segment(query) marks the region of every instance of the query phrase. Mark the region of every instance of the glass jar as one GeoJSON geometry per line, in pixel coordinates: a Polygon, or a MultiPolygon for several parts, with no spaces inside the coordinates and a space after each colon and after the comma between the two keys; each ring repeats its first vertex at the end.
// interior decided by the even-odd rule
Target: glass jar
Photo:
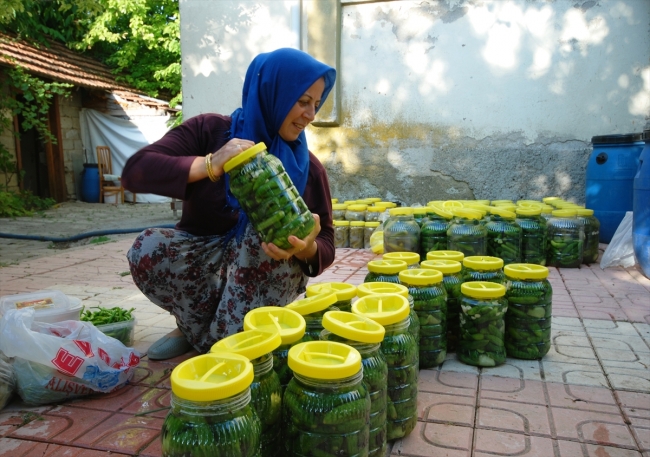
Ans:
{"type": "Polygon", "coordinates": [[[363,374],[363,379],[368,389],[371,403],[368,457],[384,457],[387,449],[386,430],[387,384],[387,376],[388,370],[386,360],[380,348],[385,332],[383,326],[367,318],[348,312],[331,311],[326,313],[323,319],[323,324],[325,328],[321,334],[321,340],[342,342],[358,350],[362,358],[363,374]]]}
{"type": "Polygon", "coordinates": [[[366,221],[364,228],[364,249],[371,249],[371,237],[380,225],[380,222],[366,221]]]}
{"type": "Polygon", "coordinates": [[[350,224],[349,247],[356,249],[364,249],[364,242],[365,222],[361,221],[351,221],[350,224]]]}
{"type": "Polygon", "coordinates": [[[348,206],[349,205],[347,205],[343,203],[335,203],[333,204],[332,205],[332,211],[333,221],[341,221],[345,220],[345,212],[348,206]]]}
{"type": "Polygon", "coordinates": [[[550,205],[545,205],[540,208],[541,212],[541,216],[548,224],[548,220],[552,217],[552,212],[555,208],[550,205]]]}
{"type": "Polygon", "coordinates": [[[320,338],[320,334],[323,329],[322,322],[323,315],[329,310],[339,310],[334,306],[337,301],[337,296],[334,291],[329,290],[321,293],[300,299],[286,305],[285,308],[297,312],[304,318],[306,325],[305,333],[300,342],[318,341],[320,338]]]}
{"type": "Polygon", "coordinates": [[[440,208],[434,207],[428,207],[427,217],[422,223],[420,237],[420,255],[424,259],[429,251],[446,250],[448,245],[447,240],[447,231],[451,222],[453,215],[449,212],[440,208]]]}
{"type": "Polygon", "coordinates": [[[420,228],[413,216],[411,208],[405,207],[393,208],[389,210],[389,217],[384,226],[384,252],[410,252],[419,253],[420,237],[420,228]]]}
{"type": "Polygon", "coordinates": [[[566,209],[562,210],[553,210],[551,218],[547,222],[548,232],[547,266],[570,268],[578,268],[582,263],[583,259],[584,237],[585,239],[583,223],[577,218],[577,214],[575,209],[566,209]]]}
{"type": "Polygon", "coordinates": [[[407,263],[407,269],[415,269],[419,268],[420,256],[418,253],[408,252],[391,252],[383,254],[382,259],[385,260],[401,260],[407,263]]]}
{"type": "Polygon", "coordinates": [[[457,343],[460,330],[459,329],[460,301],[462,297],[460,289],[462,282],[461,267],[461,263],[453,260],[426,260],[421,263],[421,268],[437,270],[443,274],[443,282],[447,295],[447,311],[446,315],[447,331],[447,352],[455,352],[457,349],[457,343]]]}
{"type": "Polygon", "coordinates": [[[230,190],[239,203],[263,241],[267,243],[272,243],[284,250],[292,247],[287,238],[292,234],[302,240],[313,230],[315,223],[311,212],[295,187],[279,159],[268,153],[264,143],[259,143],[224,163],[224,170],[228,175],[230,190]]]}
{"type": "Polygon", "coordinates": [[[368,272],[364,279],[364,283],[371,282],[386,282],[399,284],[399,272],[408,268],[408,266],[406,262],[402,260],[385,260],[373,260],[368,262],[367,265],[368,272]]]}
{"type": "Polygon", "coordinates": [[[546,220],[541,217],[541,207],[533,207],[517,208],[515,221],[522,231],[522,262],[531,264],[546,265],[546,260],[547,230],[546,220]]]}
{"type": "Polygon", "coordinates": [[[385,212],[385,207],[369,206],[366,209],[365,221],[368,222],[379,222],[380,220],[380,215],[385,212]]]}
{"type": "Polygon", "coordinates": [[[425,217],[426,219],[427,211],[427,207],[412,207],[412,212],[414,219],[418,224],[420,227],[425,217]]]}
{"type": "Polygon", "coordinates": [[[484,225],[480,222],[482,218],[482,213],[477,210],[460,208],[452,211],[454,216],[447,232],[448,249],[462,252],[466,256],[486,255],[487,249],[487,230],[484,225]]]}
{"type": "Polygon", "coordinates": [[[511,264],[504,268],[507,280],[505,296],[508,302],[508,309],[505,316],[506,331],[505,338],[505,346],[507,355],[512,357],[529,360],[540,359],[549,351],[551,343],[552,287],[547,278],[549,273],[546,267],[533,264],[511,264]]]}
{"type": "Polygon", "coordinates": [[[501,258],[506,265],[512,263],[517,263],[521,262],[522,237],[522,230],[515,222],[516,213],[499,208],[492,208],[490,221],[486,223],[487,235],[487,254],[490,256],[501,258]]]}
{"type": "Polygon", "coordinates": [[[461,300],[460,333],[459,345],[457,356],[460,361],[466,364],[481,367],[490,367],[503,364],[506,359],[506,352],[504,343],[505,325],[504,317],[508,307],[505,297],[506,289],[503,285],[490,282],[478,281],[464,282],[461,286],[461,292],[463,296],[461,300]]]}
{"type": "Polygon", "coordinates": [[[329,341],[312,341],[301,343],[291,348],[289,355],[289,365],[295,375],[284,392],[282,407],[282,415],[284,450],[283,455],[292,457],[325,455],[329,456],[342,455],[360,457],[367,455],[369,442],[369,422],[371,403],[368,389],[364,383],[361,356],[355,348],[341,343],[329,341]]]}
{"type": "Polygon", "coordinates": [[[413,269],[400,272],[399,276],[401,284],[408,288],[409,294],[413,297],[414,307],[420,323],[418,346],[419,350],[419,369],[430,368],[440,365],[445,359],[447,351],[446,333],[447,329],[446,321],[447,315],[447,294],[443,282],[443,276],[441,272],[430,269],[413,269]]]}
{"type": "Polygon", "coordinates": [[[463,276],[463,282],[474,281],[482,281],[493,282],[499,284],[505,284],[505,275],[503,271],[503,260],[497,257],[485,256],[470,256],[463,259],[463,268],[462,272],[463,276]]]}
{"type": "Polygon", "coordinates": [[[456,261],[462,264],[462,262],[465,256],[462,252],[458,251],[442,250],[438,250],[434,251],[429,251],[426,256],[426,260],[451,260],[456,261]]]}
{"type": "Polygon", "coordinates": [[[417,422],[418,366],[418,352],[417,343],[408,329],[409,321],[409,310],[408,301],[405,297],[395,294],[382,294],[360,297],[352,306],[353,313],[369,318],[385,327],[385,335],[380,347],[381,351],[386,359],[388,371],[387,378],[387,441],[405,437],[411,433],[417,422]]]}
{"type": "Polygon", "coordinates": [[[600,221],[594,216],[594,211],[591,209],[576,209],[578,219],[582,221],[585,235],[583,253],[583,263],[586,264],[596,263],[599,256],[600,221]]]}
{"type": "Polygon", "coordinates": [[[334,234],[335,248],[349,248],[350,225],[350,221],[346,221],[334,220],[333,222],[334,230],[334,234]]]}
{"type": "Polygon", "coordinates": [[[494,206],[498,206],[503,204],[507,205],[511,205],[515,203],[512,200],[508,199],[499,199],[497,200],[493,200],[489,203],[494,206]]]}
{"type": "Polygon", "coordinates": [[[254,378],[253,367],[246,357],[232,353],[214,354],[209,353],[191,358],[177,365],[172,372],[171,379],[172,394],[170,410],[163,422],[161,434],[161,454],[166,457],[179,457],[204,453],[208,455],[235,455],[245,457],[260,457],[260,443],[261,423],[251,404],[251,391],[249,387],[254,378]]]}
{"type": "Polygon", "coordinates": [[[315,283],[307,285],[306,290],[306,297],[311,297],[325,293],[332,292],[336,294],[337,301],[332,305],[338,309],[337,310],[350,312],[352,300],[357,296],[357,287],[351,284],[340,282],[323,282],[321,283],[315,283]]]}
{"type": "Polygon", "coordinates": [[[347,207],[345,214],[345,220],[352,222],[354,221],[359,222],[365,222],[365,216],[367,205],[363,204],[352,204],[347,207]]]}
{"type": "Polygon", "coordinates": [[[304,318],[298,313],[285,307],[267,306],[251,310],[244,317],[244,330],[260,330],[268,333],[279,332],[281,339],[281,345],[272,351],[273,359],[273,369],[278,375],[283,390],[289,382],[293,375],[287,364],[288,353],[291,347],[299,342],[304,336],[306,329],[306,323],[304,318]]]}

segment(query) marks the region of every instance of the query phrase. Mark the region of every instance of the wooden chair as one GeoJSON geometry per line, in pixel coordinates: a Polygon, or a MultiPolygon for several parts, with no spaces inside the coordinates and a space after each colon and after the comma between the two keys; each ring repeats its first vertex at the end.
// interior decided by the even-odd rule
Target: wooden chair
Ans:
{"type": "Polygon", "coordinates": [[[121,184],[117,187],[114,183],[114,181],[121,181],[121,176],[113,175],[112,170],[112,160],[110,147],[106,146],[96,146],[97,156],[97,160],[99,172],[99,202],[103,204],[106,196],[114,196],[120,199],[119,202],[124,203],[124,189],[121,184]]]}

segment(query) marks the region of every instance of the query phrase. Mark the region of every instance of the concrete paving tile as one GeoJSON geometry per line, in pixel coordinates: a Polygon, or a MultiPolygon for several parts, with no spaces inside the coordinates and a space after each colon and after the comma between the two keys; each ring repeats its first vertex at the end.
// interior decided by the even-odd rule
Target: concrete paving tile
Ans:
{"type": "Polygon", "coordinates": [[[552,418],[558,439],[568,439],[592,444],[608,446],[618,446],[630,449],[637,449],[634,439],[621,414],[609,414],[598,412],[563,408],[551,407],[552,418]]]}
{"type": "Polygon", "coordinates": [[[450,425],[474,426],[475,410],[475,398],[471,397],[465,397],[454,395],[435,394],[427,392],[418,392],[418,420],[423,421],[440,423],[450,425]]]}
{"type": "Polygon", "coordinates": [[[454,372],[469,373],[478,375],[481,370],[477,367],[467,365],[463,363],[458,360],[455,353],[448,353],[444,362],[440,369],[443,372],[454,372]]]}
{"type": "Polygon", "coordinates": [[[151,388],[153,389],[148,389],[135,399],[129,404],[123,408],[121,412],[136,415],[144,415],[148,417],[156,417],[164,419],[169,411],[171,399],[171,390],[165,389],[151,388]]]}
{"type": "Polygon", "coordinates": [[[569,331],[580,332],[585,333],[581,320],[577,318],[559,317],[552,316],[552,330],[564,330],[569,331]]]}
{"type": "Polygon", "coordinates": [[[478,382],[478,373],[451,372],[427,369],[429,370],[420,370],[418,381],[418,388],[420,392],[426,392],[438,394],[446,394],[472,398],[476,398],[478,382]]]}
{"type": "Polygon", "coordinates": [[[545,380],[549,382],[601,387],[609,387],[608,381],[600,367],[596,362],[590,365],[573,362],[553,361],[546,358],[541,360],[544,371],[545,380]]]}
{"type": "Polygon", "coordinates": [[[580,317],[584,319],[600,319],[616,321],[627,321],[628,317],[622,308],[617,305],[614,307],[604,307],[584,306],[576,304],[576,308],[580,317]]]}
{"type": "Polygon", "coordinates": [[[585,338],[563,337],[551,339],[553,343],[552,347],[553,351],[549,351],[545,357],[549,360],[554,361],[558,361],[569,362],[573,361],[585,364],[597,364],[594,350],[589,344],[589,340],[585,338]]]}
{"type": "Polygon", "coordinates": [[[77,437],[95,428],[99,424],[108,420],[113,413],[104,411],[92,410],[61,405],[57,408],[43,413],[27,424],[17,429],[8,436],[19,438],[33,439],[60,444],[72,444],[77,437]]]}
{"type": "Polygon", "coordinates": [[[129,383],[134,385],[138,385],[148,387],[159,387],[161,382],[168,380],[171,375],[171,373],[176,364],[165,361],[154,361],[144,357],[136,368],[133,376],[129,383]]]}
{"type": "MultiPolygon", "coordinates": [[[[478,409],[478,416],[477,427],[508,432],[540,435],[550,437],[552,436],[549,421],[547,414],[547,407],[543,405],[492,400],[488,399],[481,399],[478,409]]],[[[481,445],[480,441],[476,442],[481,445]]]]}
{"type": "MultiPolygon", "coordinates": [[[[128,384],[114,392],[75,399],[65,403],[65,406],[69,406],[79,408],[93,409],[111,412],[118,412],[129,404],[135,399],[148,390],[145,386],[128,384]]],[[[56,411],[55,407],[52,411],[56,411]]]]}
{"type": "Polygon", "coordinates": [[[620,448],[596,444],[598,445],[577,442],[573,441],[558,440],[559,455],[562,457],[572,457],[576,456],[585,457],[642,457],[639,451],[631,449],[620,448]]]}
{"type": "Polygon", "coordinates": [[[630,426],[631,430],[637,441],[639,445],[641,451],[650,451],[650,420],[645,420],[633,418],[630,426]]]}
{"type": "Polygon", "coordinates": [[[541,375],[539,363],[535,360],[523,360],[511,358],[507,358],[506,362],[499,366],[486,368],[482,369],[482,375],[497,376],[504,378],[512,378],[524,380],[541,380],[541,375]]]}
{"type": "Polygon", "coordinates": [[[615,391],[614,394],[618,400],[625,414],[629,417],[635,417],[650,420],[650,392],[637,392],[615,391]]]}
{"type": "Polygon", "coordinates": [[[457,457],[469,457],[471,454],[472,438],[473,432],[471,427],[466,427],[434,423],[418,422],[414,430],[410,435],[403,439],[396,441],[391,452],[391,456],[428,457],[434,456],[457,457]]]}
{"type": "Polygon", "coordinates": [[[135,416],[124,414],[115,414],[76,438],[70,444],[91,447],[95,449],[136,454],[155,440],[159,438],[164,419],[144,416],[135,416]]]}
{"type": "Polygon", "coordinates": [[[556,306],[554,303],[553,308],[553,318],[559,317],[572,318],[578,318],[581,316],[575,308],[573,304],[564,307],[556,306]]]}
{"type": "Polygon", "coordinates": [[[544,383],[539,381],[517,378],[507,378],[483,375],[481,377],[479,397],[481,401],[489,399],[542,405],[546,405],[546,401],[544,389],[544,383]]]}
{"type": "Polygon", "coordinates": [[[620,414],[620,410],[614,397],[611,391],[606,388],[547,382],[545,386],[548,396],[550,404],[555,407],[592,411],[595,411],[612,414],[620,414]]]}
{"type": "Polygon", "coordinates": [[[604,369],[612,386],[616,390],[628,390],[644,392],[650,392],[650,372],[647,368],[642,370],[630,370],[618,367],[611,367],[605,366],[604,369]]]}
{"type": "Polygon", "coordinates": [[[554,455],[553,440],[541,437],[515,433],[480,429],[476,431],[475,443],[475,450],[473,454],[474,457],[484,456],[484,457],[497,455],[506,456],[543,457],[549,457],[554,455]]]}
{"type": "Polygon", "coordinates": [[[149,445],[138,454],[139,457],[162,457],[162,443],[161,439],[157,439],[152,441],[149,445]]]}
{"type": "Polygon", "coordinates": [[[77,448],[69,446],[62,446],[53,444],[20,439],[22,440],[7,438],[0,438],[0,457],[80,457],[125,457],[129,454],[115,453],[109,453],[105,451],[101,451],[82,448],[77,448]]]}
{"type": "Polygon", "coordinates": [[[638,331],[635,327],[635,324],[623,321],[600,320],[588,319],[584,319],[582,321],[587,332],[591,336],[602,336],[604,335],[609,337],[620,336],[638,336],[638,331]]]}
{"type": "Polygon", "coordinates": [[[602,365],[606,368],[619,368],[645,370],[650,366],[650,352],[642,352],[636,353],[633,349],[625,350],[616,348],[610,349],[596,348],[596,352],[602,365]]]}
{"type": "Polygon", "coordinates": [[[640,323],[650,324],[650,312],[645,308],[631,308],[625,307],[624,311],[627,317],[627,320],[631,322],[640,323]]]}

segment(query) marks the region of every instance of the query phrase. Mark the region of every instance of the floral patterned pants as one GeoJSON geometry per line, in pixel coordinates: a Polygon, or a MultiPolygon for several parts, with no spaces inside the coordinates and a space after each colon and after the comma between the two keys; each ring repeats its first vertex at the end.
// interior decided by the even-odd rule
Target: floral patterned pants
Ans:
{"type": "Polygon", "coordinates": [[[134,282],[147,298],[176,317],[178,327],[197,350],[202,353],[208,352],[216,341],[242,330],[244,316],[249,310],[264,306],[283,306],[293,301],[304,291],[308,279],[294,258],[286,261],[277,261],[267,256],[261,248],[261,239],[249,223],[240,242],[233,238],[223,247],[223,236],[195,236],[180,230],[155,228],[144,230],[136,239],[127,255],[134,282]]]}

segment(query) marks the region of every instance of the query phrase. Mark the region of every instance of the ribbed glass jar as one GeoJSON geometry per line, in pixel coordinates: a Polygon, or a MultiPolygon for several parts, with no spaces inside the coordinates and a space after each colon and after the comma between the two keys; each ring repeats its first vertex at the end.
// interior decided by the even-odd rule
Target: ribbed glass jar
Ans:
{"type": "Polygon", "coordinates": [[[583,261],[584,239],[585,239],[583,223],[577,217],[576,209],[553,210],[552,215],[547,224],[548,232],[547,266],[570,268],[579,268],[583,261]]]}
{"type": "Polygon", "coordinates": [[[334,232],[334,236],[335,248],[346,248],[350,247],[349,241],[350,233],[350,225],[349,221],[333,220],[334,232]]]}
{"type": "Polygon", "coordinates": [[[250,386],[251,394],[251,403],[257,414],[261,422],[261,457],[279,457],[281,446],[281,415],[282,389],[278,375],[273,369],[273,358],[272,354],[267,354],[251,361],[254,371],[254,379],[250,386]]]}
{"type": "Polygon", "coordinates": [[[503,271],[503,260],[499,258],[490,256],[471,256],[464,258],[462,263],[464,267],[462,271],[463,277],[463,282],[476,281],[486,281],[501,284],[505,284],[505,275],[503,271]]]}
{"type": "Polygon", "coordinates": [[[517,208],[515,221],[522,231],[522,263],[546,265],[547,231],[546,221],[541,215],[541,207],[527,207],[525,208],[517,208]]]}
{"type": "Polygon", "coordinates": [[[521,263],[522,230],[515,222],[516,213],[500,208],[493,208],[491,211],[491,217],[489,222],[485,225],[487,230],[487,255],[490,256],[501,258],[505,265],[512,263],[521,263]]]}
{"type": "Polygon", "coordinates": [[[365,222],[361,221],[354,221],[350,222],[349,245],[350,248],[359,249],[364,249],[364,240],[365,222]]]}
{"type": "Polygon", "coordinates": [[[600,221],[594,216],[594,211],[591,209],[577,209],[577,218],[582,221],[584,228],[585,238],[583,252],[583,264],[591,264],[596,262],[599,256],[600,221]]]}
{"type": "Polygon", "coordinates": [[[411,208],[403,207],[389,209],[390,216],[384,224],[383,234],[384,238],[384,252],[410,252],[419,253],[420,245],[420,226],[414,219],[411,208]]]}
{"type": "Polygon", "coordinates": [[[447,233],[453,216],[450,212],[434,207],[428,207],[427,216],[421,223],[420,244],[420,255],[424,260],[428,252],[439,250],[447,250],[448,243],[447,238],[447,233]]]}
{"type": "Polygon", "coordinates": [[[487,255],[487,230],[481,222],[482,217],[482,213],[476,209],[453,209],[454,217],[447,232],[447,236],[448,250],[458,251],[467,256],[487,255]]]}

